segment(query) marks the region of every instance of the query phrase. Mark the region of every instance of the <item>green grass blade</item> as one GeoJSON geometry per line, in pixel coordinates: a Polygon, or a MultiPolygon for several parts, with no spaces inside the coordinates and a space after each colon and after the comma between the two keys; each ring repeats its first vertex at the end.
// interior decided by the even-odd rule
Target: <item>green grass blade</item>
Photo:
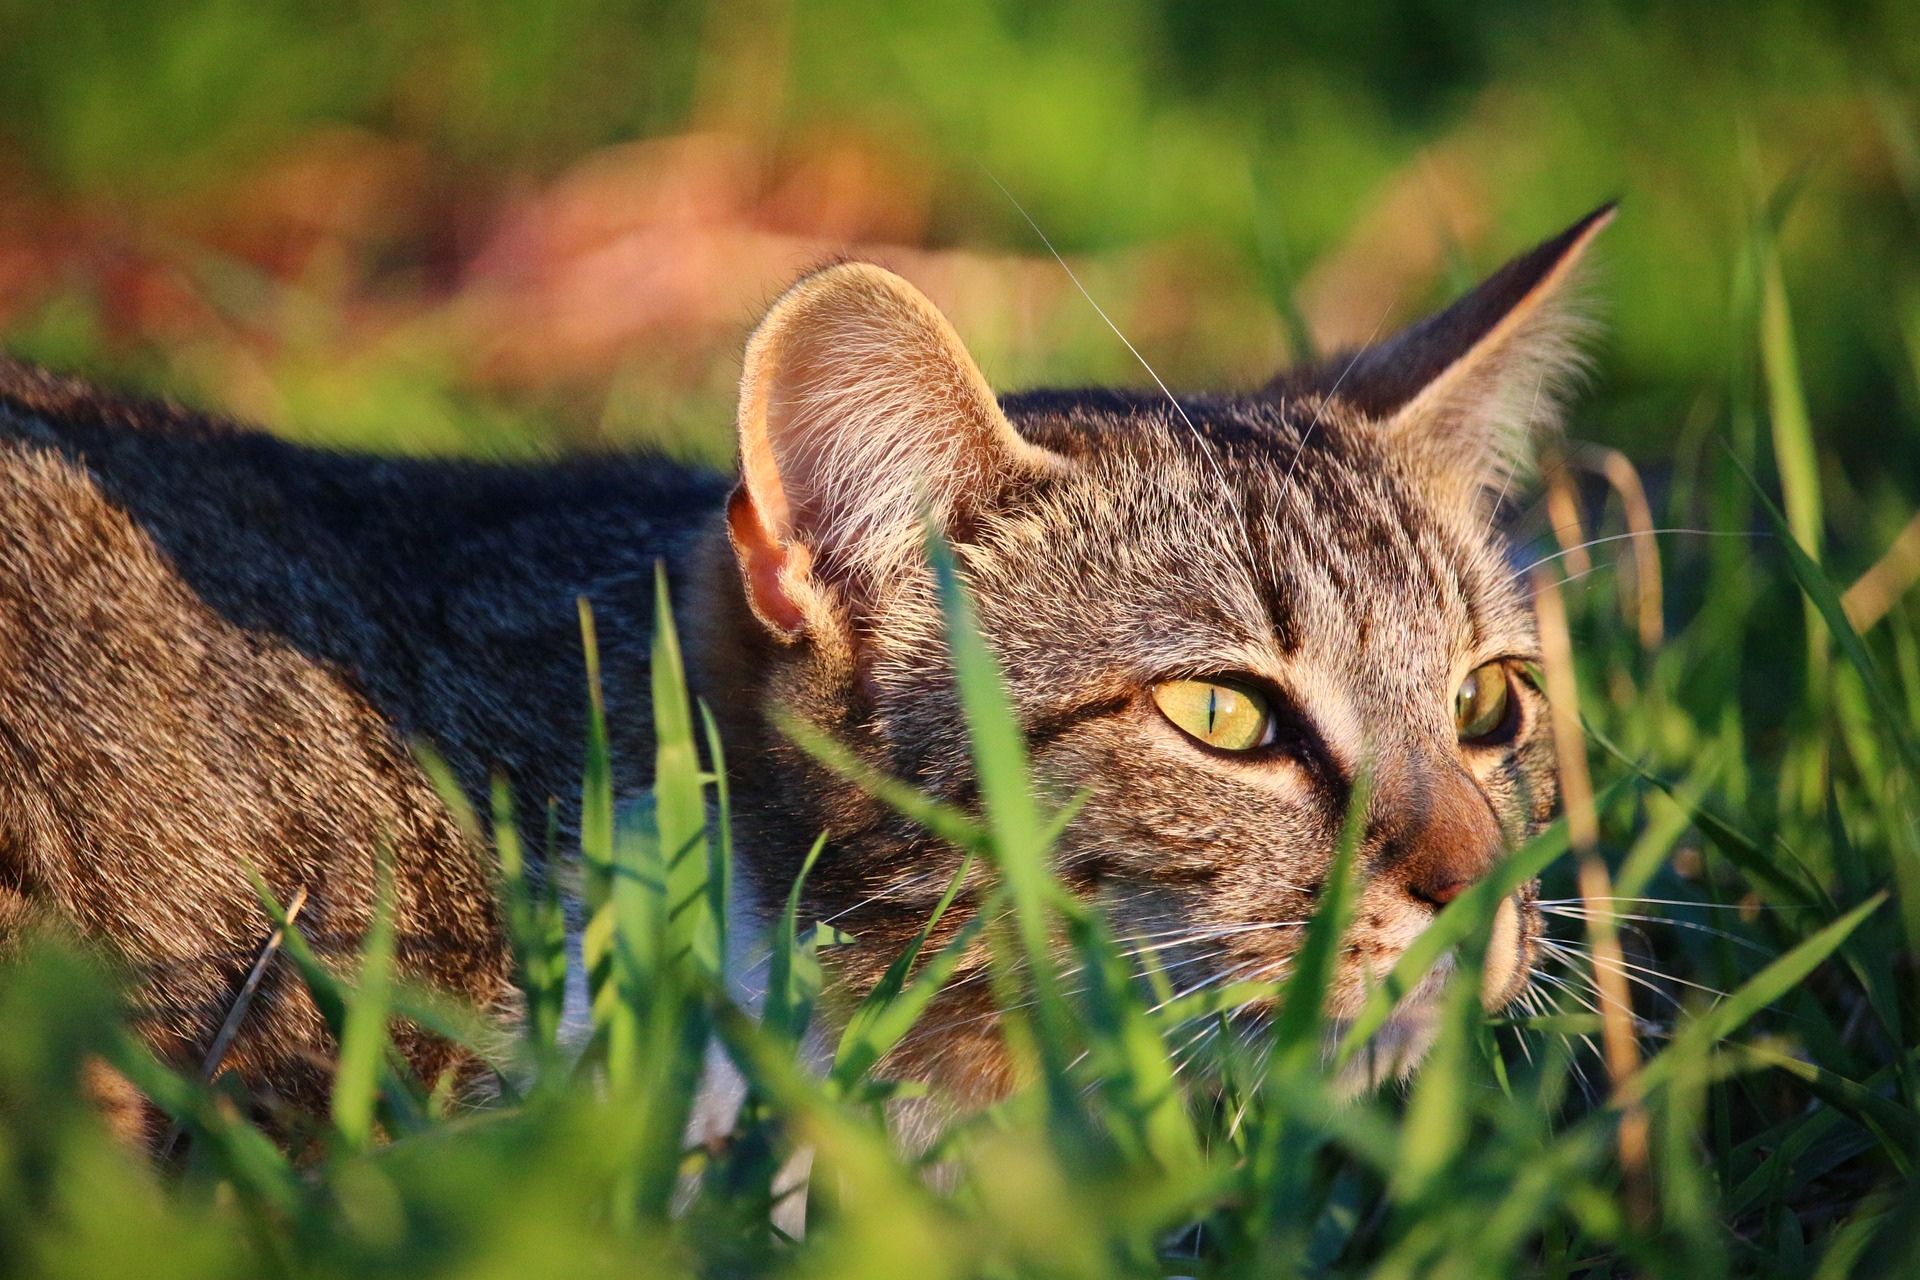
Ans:
{"type": "Polygon", "coordinates": [[[849,1019],[836,1048],[831,1077],[844,1092],[902,1039],[957,967],[983,926],[985,917],[998,909],[993,899],[942,949],[908,989],[906,983],[924,948],[961,891],[974,862],[970,853],[957,869],[925,924],[881,977],[849,1019]]]}
{"type": "Polygon", "coordinates": [[[503,776],[496,775],[492,787],[493,837],[502,872],[503,896],[509,940],[513,951],[515,982],[526,1003],[524,1037],[538,1059],[557,1054],[559,1030],[564,1008],[567,957],[564,917],[553,880],[558,868],[544,867],[537,887],[513,817],[509,784],[503,776]]]}
{"type": "Polygon", "coordinates": [[[806,880],[827,844],[826,832],[815,840],[791,888],[774,936],[769,962],[768,986],[761,1017],[769,1033],[791,1044],[798,1044],[805,1033],[822,982],[811,938],[803,941],[800,930],[800,901],[806,880]]]}
{"type": "Polygon", "coordinates": [[[1920,1114],[1862,1084],[1796,1055],[1765,1044],[1724,1044],[1718,1053],[1742,1067],[1762,1067],[1780,1071],[1800,1081],[1808,1091],[1874,1134],[1896,1164],[1910,1162],[1912,1152],[1920,1151],[1920,1114]]]}
{"type": "Polygon", "coordinates": [[[619,1041],[630,1049],[634,1035],[621,991],[616,962],[615,864],[616,859],[612,776],[596,628],[590,602],[583,596],[577,600],[586,673],[588,702],[588,727],[583,770],[579,842],[585,915],[581,944],[596,1038],[601,1052],[614,1051],[612,1041],[619,1041]]]}
{"type": "Polygon", "coordinates": [[[1665,1050],[1648,1060],[1635,1078],[1635,1092],[1641,1097],[1658,1087],[1684,1058],[1701,1055],[1731,1035],[1754,1016],[1793,990],[1845,942],[1855,929],[1887,900],[1884,891],[1822,928],[1771,963],[1740,988],[1685,1025],[1665,1050]]]}
{"type": "Polygon", "coordinates": [[[961,809],[936,800],[904,782],[871,768],[849,749],[815,727],[795,717],[776,713],[775,722],[779,730],[812,758],[940,838],[966,851],[986,851],[990,843],[987,829],[961,809]]]}
{"type": "Polygon", "coordinates": [[[295,965],[328,1030],[337,1038],[344,1034],[348,1005],[343,985],[328,968],[319,961],[304,934],[288,917],[285,910],[257,871],[250,865],[244,865],[243,869],[272,924],[283,933],[282,951],[295,965]]]}
{"type": "Polygon", "coordinates": [[[716,934],[719,963],[718,976],[724,989],[731,953],[728,931],[734,891],[734,857],[731,801],[725,756],[717,724],[708,706],[703,700],[699,706],[714,788],[714,823],[707,882],[709,916],[716,934]]]}
{"type": "Polygon", "coordinates": [[[937,540],[929,547],[948,627],[948,640],[974,760],[976,780],[992,833],[995,858],[1009,885],[1020,933],[1037,977],[1051,970],[1046,914],[1051,884],[1044,840],[1047,823],[1043,820],[1033,794],[1024,739],[998,665],[980,633],[949,548],[937,540]]]}
{"type": "Polygon", "coordinates": [[[707,827],[706,776],[701,768],[680,647],[672,613],[664,564],[656,562],[655,583],[656,614],[652,642],[651,675],[656,752],[653,814],[663,868],[667,936],[664,943],[668,963],[690,962],[705,974],[717,979],[723,967],[719,924],[713,913],[712,882],[707,827]]]}
{"type": "Polygon", "coordinates": [[[1783,847],[1784,861],[1773,858],[1757,842],[1701,802],[1691,799],[1683,788],[1654,774],[1588,723],[1587,735],[1644,781],[1657,788],[1686,812],[1694,825],[1757,887],[1763,886],[1795,906],[1810,906],[1829,918],[1838,911],[1827,891],[1808,873],[1800,860],[1783,847]]]}
{"type": "Polygon", "coordinates": [[[372,923],[362,949],[357,984],[349,999],[332,1090],[331,1106],[334,1129],[346,1151],[363,1150],[371,1140],[382,1065],[392,1045],[388,1027],[396,943],[394,870],[391,855],[383,849],[376,859],[376,884],[372,923]]]}
{"type": "Polygon", "coordinates": [[[1824,621],[1833,639],[1858,674],[1877,716],[1876,721],[1898,752],[1910,776],[1920,779],[1920,746],[1903,715],[1904,708],[1895,699],[1857,633],[1848,622],[1838,592],[1796,538],[1788,520],[1772,502],[1749,471],[1735,458],[1777,534],[1795,581],[1824,621]]]}
{"type": "Polygon", "coordinates": [[[1363,771],[1355,777],[1339,841],[1314,914],[1292,965],[1293,972],[1284,985],[1284,1001],[1275,1024],[1272,1045],[1274,1061],[1296,1071],[1319,1052],[1327,994],[1335,980],[1342,941],[1351,923],[1359,888],[1356,865],[1371,799],[1371,776],[1363,771]]]}
{"type": "MultiPolygon", "coordinates": [[[[1761,362],[1766,382],[1772,438],[1791,539],[1815,563],[1822,557],[1822,506],[1817,457],[1799,369],[1798,355],[1782,270],[1769,226],[1755,236],[1760,286],[1760,330],[1761,362]]],[[[1809,682],[1818,690],[1825,676],[1826,637],[1814,607],[1807,609],[1809,682]]]]}

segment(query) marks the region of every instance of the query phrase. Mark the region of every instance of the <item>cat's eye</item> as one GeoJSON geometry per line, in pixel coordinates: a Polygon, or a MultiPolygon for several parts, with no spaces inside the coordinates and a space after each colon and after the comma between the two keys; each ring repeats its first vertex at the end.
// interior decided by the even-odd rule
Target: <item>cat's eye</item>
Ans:
{"type": "Polygon", "coordinates": [[[1266,698],[1255,691],[1237,683],[1208,680],[1174,680],[1153,685],[1150,693],[1157,707],[1177,727],[1204,744],[1223,751],[1245,751],[1270,744],[1275,738],[1274,716],[1266,698]]]}
{"type": "Polygon", "coordinates": [[[1467,675],[1456,691],[1454,699],[1454,717],[1459,740],[1466,743],[1482,742],[1498,737],[1508,728],[1513,701],[1511,685],[1506,663],[1497,661],[1480,665],[1467,675]]]}

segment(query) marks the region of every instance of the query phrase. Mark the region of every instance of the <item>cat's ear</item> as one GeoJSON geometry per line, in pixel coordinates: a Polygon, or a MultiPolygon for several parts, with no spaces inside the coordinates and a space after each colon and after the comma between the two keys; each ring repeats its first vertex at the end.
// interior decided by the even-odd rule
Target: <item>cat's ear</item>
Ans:
{"type": "Polygon", "coordinates": [[[790,638],[875,599],[890,577],[910,570],[921,558],[927,519],[951,537],[964,538],[970,517],[1013,483],[1065,467],[1060,458],[1017,435],[950,323],[924,295],[896,275],[868,263],[844,263],[810,275],[781,297],[748,341],[738,413],[741,481],[729,505],[729,527],[749,602],[764,624],[790,638]]]}
{"type": "Polygon", "coordinates": [[[1333,395],[1382,428],[1396,445],[1412,455],[1424,476],[1447,496],[1476,505],[1530,467],[1539,437],[1555,423],[1564,386],[1580,366],[1578,312],[1569,303],[1566,286],[1593,239],[1614,219],[1615,205],[1609,202],[1559,234],[1513,259],[1452,305],[1384,342],[1322,368],[1314,390],[1333,395]]]}

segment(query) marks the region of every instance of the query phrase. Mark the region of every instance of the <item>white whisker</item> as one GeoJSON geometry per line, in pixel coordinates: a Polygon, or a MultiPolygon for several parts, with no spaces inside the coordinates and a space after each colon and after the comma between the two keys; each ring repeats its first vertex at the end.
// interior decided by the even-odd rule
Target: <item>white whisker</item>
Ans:
{"type": "Polygon", "coordinates": [[[1647,535],[1685,534],[1708,537],[1771,538],[1770,534],[1758,532],[1680,528],[1659,528],[1594,538],[1539,558],[1510,575],[1506,582],[1516,581],[1526,576],[1538,567],[1585,549],[1612,542],[1636,538],[1647,535]]]}

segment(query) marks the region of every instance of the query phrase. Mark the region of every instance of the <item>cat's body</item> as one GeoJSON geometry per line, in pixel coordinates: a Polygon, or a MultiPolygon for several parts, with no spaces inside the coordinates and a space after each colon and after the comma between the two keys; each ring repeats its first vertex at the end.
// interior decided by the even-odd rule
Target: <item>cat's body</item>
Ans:
{"type": "MultiPolygon", "coordinates": [[[[1113,909],[1124,934],[1184,932],[1194,975],[1275,975],[1308,915],[1357,777],[1372,779],[1365,887],[1336,1012],[1464,885],[1548,815],[1554,787],[1538,698],[1515,673],[1501,676],[1502,722],[1469,738],[1455,689],[1532,655],[1531,617],[1489,527],[1502,480],[1557,357],[1541,305],[1599,226],[1597,216],[1519,261],[1446,314],[1388,347],[1248,396],[1184,399],[1090,391],[994,399],[938,313],[896,277],[856,264],[817,274],[785,297],[753,339],[743,385],[741,481],[650,459],[585,459],[538,468],[379,460],[316,453],[11,366],[0,370],[0,936],[37,914],[66,919],[131,969],[150,1040],[184,1064],[204,1052],[268,926],[242,868],[255,865],[280,897],[308,890],[304,924],[323,952],[351,949],[367,924],[376,844],[396,851],[403,967],[481,1004],[506,1004],[506,960],[485,853],[464,837],[407,747],[428,740],[475,797],[503,770],[522,806],[576,805],[587,704],[575,599],[590,598],[598,627],[619,789],[633,795],[651,763],[646,664],[655,559],[668,566],[696,688],[717,710],[734,775],[742,864],[754,898],[779,901],[817,831],[833,833],[806,907],[860,937],[843,967],[854,988],[870,981],[923,919],[955,864],[952,852],[810,762],[772,727],[779,710],[808,719],[886,771],[965,804],[973,786],[920,541],[929,514],[955,543],[987,640],[999,655],[1043,786],[1093,795],[1062,843],[1062,874],[1113,909]],[[1215,708],[1232,704],[1264,738],[1215,742],[1215,708]]],[[[295,979],[276,971],[227,1061],[253,1082],[311,1107],[324,1098],[326,1040],[295,979]]],[[[990,1017],[947,1016],[947,1034],[909,1043],[900,1060],[964,1096],[988,1097],[1003,1085],[990,1017]]],[[[1488,998],[1503,1001],[1524,978],[1532,924],[1523,895],[1488,998]]],[[[429,1074],[450,1059],[423,1038],[407,1048],[429,1074]]]]}

